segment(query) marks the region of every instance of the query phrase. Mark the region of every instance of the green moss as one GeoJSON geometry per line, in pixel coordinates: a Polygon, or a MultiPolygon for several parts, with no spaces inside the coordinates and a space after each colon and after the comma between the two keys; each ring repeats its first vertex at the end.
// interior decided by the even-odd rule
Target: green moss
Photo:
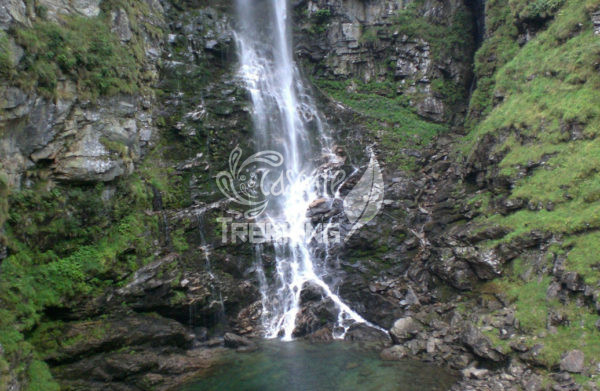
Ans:
{"type": "Polygon", "coordinates": [[[512,10],[513,14],[522,20],[527,19],[535,20],[546,19],[554,15],[555,12],[561,7],[565,0],[537,0],[533,1],[513,0],[509,0],[509,4],[512,10]]]}
{"type": "Polygon", "coordinates": [[[515,56],[518,50],[518,45],[516,41],[518,36],[518,30],[515,22],[515,18],[506,0],[488,0],[486,4],[485,24],[487,37],[475,56],[475,74],[477,81],[477,87],[472,96],[470,102],[468,125],[472,126],[482,117],[488,114],[492,107],[493,93],[495,86],[495,72],[515,56]]]}
{"type": "MultiPolygon", "coordinates": [[[[600,109],[595,102],[600,101],[600,75],[596,70],[600,55],[600,46],[591,26],[589,11],[600,6],[598,1],[573,0],[564,2],[547,2],[555,17],[543,31],[521,48],[513,46],[508,57],[482,72],[494,79],[493,88],[503,99],[470,133],[464,140],[463,149],[467,154],[474,150],[485,135],[494,135],[498,139],[493,152],[503,158],[499,165],[499,175],[506,177],[514,183],[509,196],[543,208],[538,211],[520,210],[507,216],[485,215],[479,218],[478,223],[502,225],[513,231],[502,240],[509,241],[534,229],[567,235],[573,235],[600,228],[600,178],[597,168],[600,164],[600,141],[596,137],[600,122],[600,109]],[[538,165],[524,176],[516,177],[524,168],[538,165]],[[555,12],[561,4],[560,12],[555,12]]],[[[489,44],[501,38],[507,43],[514,39],[513,23],[516,17],[530,6],[522,2],[498,3],[492,1],[488,5],[488,18],[491,25],[489,44]],[[504,14],[505,20],[495,18],[504,14]]],[[[481,66],[485,66],[489,48],[484,45],[481,50],[481,66]]],[[[500,49],[496,55],[506,52],[500,49]]]]}
{"type": "MultiPolygon", "coordinates": [[[[127,275],[153,257],[151,243],[156,234],[157,221],[155,217],[146,215],[143,210],[148,207],[148,198],[125,191],[135,185],[136,178],[132,177],[119,185],[120,189],[111,203],[101,200],[102,185],[86,188],[69,187],[39,188],[12,193],[9,198],[10,216],[7,222],[7,241],[10,255],[0,264],[0,304],[0,341],[8,361],[21,363],[23,376],[29,380],[29,390],[51,390],[58,389],[52,380],[45,364],[35,360],[37,353],[23,336],[40,324],[46,307],[68,307],[83,298],[100,294],[107,286],[112,286],[114,281],[127,275]]],[[[44,335],[49,340],[42,349],[43,355],[53,348],[50,342],[60,340],[60,335],[44,335]]],[[[43,325],[37,331],[42,334],[49,329],[43,325]]],[[[31,341],[41,346],[34,333],[31,341]]]]}
{"type": "MultiPolygon", "coordinates": [[[[595,326],[598,315],[576,307],[576,305],[572,305],[568,307],[569,325],[563,326],[558,326],[555,334],[548,333],[538,341],[544,345],[539,358],[549,369],[559,364],[562,355],[569,350],[578,349],[584,353],[586,365],[592,364],[600,354],[600,333],[595,326]]],[[[533,340],[529,343],[533,344],[533,340]]]]}
{"type": "Polygon", "coordinates": [[[102,15],[96,18],[68,17],[63,24],[43,21],[38,21],[30,28],[21,28],[16,31],[16,40],[26,50],[22,62],[24,69],[18,81],[24,87],[36,87],[50,97],[56,93],[57,82],[61,74],[67,75],[76,80],[81,93],[86,93],[93,97],[100,95],[119,93],[136,93],[141,85],[139,65],[136,58],[127,47],[121,44],[118,39],[110,30],[109,23],[106,16],[102,15]]]}
{"type": "Polygon", "coordinates": [[[181,228],[171,232],[171,239],[173,247],[174,250],[178,252],[182,252],[186,251],[189,247],[189,245],[187,242],[185,235],[185,229],[181,228]]]}
{"type": "Polygon", "coordinates": [[[361,35],[360,39],[360,43],[364,44],[365,43],[373,43],[377,41],[378,39],[378,31],[380,30],[374,27],[369,27],[364,30],[361,35]]]}
{"type": "Polygon", "coordinates": [[[11,46],[9,42],[8,37],[4,31],[0,31],[0,76],[6,78],[11,77],[14,71],[14,67],[13,60],[11,56],[11,46]]]}
{"type": "Polygon", "coordinates": [[[109,204],[100,197],[103,191],[102,185],[86,188],[75,187],[46,189],[40,188],[13,193],[10,197],[10,215],[7,226],[7,237],[10,256],[0,264],[0,272],[3,277],[0,283],[0,296],[2,300],[2,307],[12,314],[11,318],[2,319],[0,323],[10,324],[18,331],[31,329],[39,320],[43,309],[48,306],[63,306],[86,295],[92,295],[126,275],[152,257],[151,243],[157,232],[157,221],[155,216],[148,216],[143,212],[150,204],[147,196],[130,191],[140,181],[134,176],[120,184],[116,197],[109,204]]]}
{"type": "Polygon", "coordinates": [[[3,173],[5,172],[0,171],[0,243],[3,243],[3,230],[4,224],[8,215],[8,198],[10,191],[8,183],[8,177],[3,173]]]}
{"type": "Polygon", "coordinates": [[[572,248],[568,253],[566,265],[567,268],[580,274],[586,283],[592,286],[596,285],[600,280],[600,260],[597,258],[600,253],[600,232],[593,232],[567,238],[564,241],[564,248],[572,248]]]}
{"type": "Polygon", "coordinates": [[[126,159],[131,160],[130,157],[129,150],[128,146],[122,143],[122,142],[110,140],[104,137],[100,137],[100,142],[110,151],[118,153],[122,158],[126,159]]]}
{"type": "Polygon", "coordinates": [[[305,29],[311,34],[320,35],[325,33],[329,24],[329,21],[332,15],[330,9],[319,9],[314,12],[306,12],[306,16],[308,17],[308,23],[305,29]]]}
{"type": "Polygon", "coordinates": [[[363,83],[357,80],[337,81],[318,79],[314,82],[323,92],[352,109],[361,116],[359,120],[364,123],[388,154],[386,158],[386,163],[411,167],[412,158],[402,154],[402,148],[416,148],[427,145],[434,136],[447,131],[447,126],[426,121],[413,112],[404,96],[397,94],[392,81],[377,83],[379,82],[363,83]]]}
{"type": "MultiPolygon", "coordinates": [[[[586,365],[592,364],[600,352],[600,332],[595,325],[598,318],[594,311],[586,306],[580,307],[577,303],[568,301],[564,304],[555,299],[547,299],[547,289],[552,278],[548,276],[534,276],[525,282],[522,278],[523,272],[528,265],[524,260],[517,260],[507,269],[505,277],[479,286],[473,296],[478,298],[491,292],[495,294],[504,293],[515,308],[515,317],[518,322],[520,334],[519,338],[524,338],[524,343],[530,347],[540,343],[543,347],[537,359],[541,363],[549,370],[557,366],[560,362],[561,356],[567,351],[578,348],[584,352],[586,359],[586,365]],[[551,332],[547,327],[548,315],[550,311],[556,311],[562,313],[568,320],[568,324],[557,326],[555,332],[551,332]]],[[[491,340],[493,344],[506,354],[513,354],[510,345],[513,339],[503,340],[499,338],[498,331],[494,329],[483,332],[491,340]]],[[[468,303],[462,306],[468,309],[468,303]]]]}
{"type": "Polygon", "coordinates": [[[546,294],[551,278],[547,276],[540,281],[537,280],[524,283],[512,283],[506,293],[515,301],[516,307],[515,315],[519,322],[520,328],[524,331],[531,333],[535,333],[536,331],[545,329],[546,325],[546,321],[549,305],[546,299],[546,294]]]}
{"type": "Polygon", "coordinates": [[[38,360],[33,360],[30,364],[27,371],[27,375],[29,382],[26,387],[24,391],[59,391],[60,389],[59,385],[53,380],[47,364],[43,362],[38,360]]]}
{"type": "Polygon", "coordinates": [[[470,51],[473,47],[472,16],[468,11],[461,9],[454,13],[451,19],[442,21],[435,20],[431,20],[424,16],[426,10],[424,8],[429,4],[422,0],[418,0],[410,3],[403,9],[398,12],[393,28],[394,31],[412,38],[419,38],[423,39],[431,45],[432,55],[434,59],[442,61],[448,58],[460,56],[460,54],[470,51]]]}
{"type": "Polygon", "coordinates": [[[504,354],[509,354],[511,351],[510,345],[510,341],[500,338],[497,331],[482,330],[482,332],[491,342],[493,347],[499,351],[504,354]]]}

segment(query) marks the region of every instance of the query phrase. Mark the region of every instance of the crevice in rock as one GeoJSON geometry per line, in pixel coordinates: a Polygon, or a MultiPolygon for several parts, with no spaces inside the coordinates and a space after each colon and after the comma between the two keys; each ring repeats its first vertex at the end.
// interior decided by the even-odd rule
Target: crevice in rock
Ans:
{"type": "Polygon", "coordinates": [[[485,38],[485,0],[465,0],[465,4],[471,11],[473,19],[473,25],[474,27],[473,32],[476,48],[480,47],[485,38]]]}

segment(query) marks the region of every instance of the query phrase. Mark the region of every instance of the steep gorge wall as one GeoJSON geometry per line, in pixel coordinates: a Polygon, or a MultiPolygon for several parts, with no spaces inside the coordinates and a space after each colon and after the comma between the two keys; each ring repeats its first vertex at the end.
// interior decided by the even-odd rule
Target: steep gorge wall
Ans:
{"type": "MultiPolygon", "coordinates": [[[[117,388],[126,384],[168,388],[203,370],[212,359],[194,348],[193,326],[199,336],[222,321],[216,291],[234,318],[242,305],[253,302],[258,293],[250,282],[242,282],[233,262],[225,263],[224,270],[209,270],[200,246],[218,238],[213,218],[199,211],[219,198],[212,176],[226,165],[229,152],[250,129],[244,90],[235,79],[235,59],[228,7],[218,3],[195,5],[185,2],[112,1],[77,3],[45,2],[27,3],[15,1],[2,6],[2,51],[1,63],[3,107],[0,117],[1,183],[1,244],[0,389],[58,389],[44,361],[52,365],[54,375],[64,387],[117,388]],[[116,371],[113,364],[124,360],[131,363],[116,371]],[[211,228],[202,227],[202,217],[211,228]]],[[[224,249],[210,256],[216,265],[227,256],[224,249]]]]}
{"type": "MultiPolygon", "coordinates": [[[[451,354],[459,368],[470,360],[469,353],[488,362],[506,362],[504,378],[486,375],[461,387],[511,387],[507,379],[517,380],[524,389],[542,389],[548,382],[556,389],[595,389],[599,340],[597,262],[594,254],[596,231],[595,163],[597,82],[598,46],[598,1],[499,2],[489,0],[485,5],[484,35],[474,59],[475,85],[468,102],[464,125],[452,129],[431,127],[436,117],[420,110],[418,93],[405,88],[405,81],[387,61],[378,61],[379,68],[370,64],[389,35],[377,29],[376,39],[365,40],[366,26],[386,26],[388,7],[358,2],[345,13],[326,1],[304,13],[321,22],[327,38],[313,38],[297,48],[307,61],[307,71],[323,94],[351,111],[338,110],[345,128],[360,127],[354,135],[364,143],[374,142],[386,168],[386,200],[383,213],[351,243],[343,265],[348,274],[341,286],[341,295],[370,320],[384,324],[403,313],[429,328],[385,354],[389,357],[412,355],[436,361],[448,351],[447,341],[453,340],[464,346],[451,354]],[[418,147],[431,134],[436,135],[434,146],[418,147]],[[344,35],[344,23],[355,36],[344,35]],[[449,310],[442,303],[454,303],[457,308],[449,310]],[[411,136],[408,140],[396,136],[395,132],[411,136]],[[455,289],[452,293],[442,289],[446,284],[455,289]],[[347,81],[354,71],[358,80],[347,81]],[[389,111],[403,113],[394,118],[389,111]],[[432,310],[441,315],[431,319],[432,310]],[[392,110],[378,111],[382,106],[392,110]]],[[[398,65],[397,47],[394,54],[385,53],[382,57],[398,65]]],[[[433,90],[432,98],[443,99],[449,96],[433,90]]],[[[465,4],[476,13],[480,4],[465,4]]],[[[433,39],[426,32],[419,39],[433,39]]]]}
{"type": "MultiPolygon", "coordinates": [[[[577,389],[572,376],[561,373],[561,354],[576,347],[584,351],[584,368],[575,380],[584,384],[597,374],[597,305],[595,162],[598,18],[597,1],[486,1],[484,41],[480,43],[480,3],[455,1],[318,1],[294,2],[295,51],[340,141],[354,162],[360,162],[366,146],[373,146],[384,168],[386,195],[383,213],[353,239],[341,254],[339,292],[361,315],[390,329],[401,316],[424,327],[394,334],[396,345],[383,355],[391,359],[409,356],[463,369],[476,360],[501,370],[472,377],[461,389],[508,389],[516,383],[526,389],[539,389],[546,381],[564,389],[577,389]]],[[[1,56],[0,183],[0,223],[5,221],[1,244],[0,389],[57,389],[44,360],[62,386],[90,388],[171,388],[210,365],[214,353],[197,342],[230,329],[249,335],[260,333],[260,306],[250,251],[246,246],[222,246],[216,218],[228,211],[212,181],[235,145],[252,148],[248,98],[236,75],[231,2],[140,1],[72,3],[11,1],[0,12],[0,47],[11,49],[1,56]],[[76,37],[93,29],[101,39],[93,45],[81,45],[76,37]],[[65,57],[44,56],[49,49],[65,57]]],[[[301,325],[311,339],[325,338],[328,325],[308,315],[301,325]]],[[[308,303],[306,313],[318,313],[319,303],[308,303]]],[[[369,338],[357,331],[352,338],[369,338]]],[[[265,254],[267,269],[273,261],[265,254]]]]}

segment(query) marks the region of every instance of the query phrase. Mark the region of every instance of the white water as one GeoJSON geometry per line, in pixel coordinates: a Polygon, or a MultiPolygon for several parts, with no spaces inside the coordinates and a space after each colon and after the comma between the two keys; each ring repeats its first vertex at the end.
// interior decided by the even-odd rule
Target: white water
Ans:
{"type": "Polygon", "coordinates": [[[257,250],[257,266],[263,301],[263,321],[266,337],[273,338],[280,336],[285,340],[292,340],[298,314],[301,289],[307,282],[317,285],[339,308],[337,331],[333,335],[341,339],[350,325],[356,322],[367,322],[343,302],[340,298],[323,280],[327,273],[324,266],[319,267],[311,252],[305,236],[306,213],[311,202],[324,196],[315,185],[319,168],[314,160],[334,160],[326,126],[305,86],[293,58],[287,0],[237,0],[238,24],[236,34],[240,63],[240,73],[252,98],[256,151],[273,150],[278,151],[285,157],[284,169],[292,174],[292,179],[286,192],[278,201],[270,203],[266,212],[266,218],[285,231],[288,240],[275,245],[275,258],[276,263],[273,281],[268,281],[262,265],[261,246],[257,250]],[[301,177],[301,172],[312,174],[301,177]]]}

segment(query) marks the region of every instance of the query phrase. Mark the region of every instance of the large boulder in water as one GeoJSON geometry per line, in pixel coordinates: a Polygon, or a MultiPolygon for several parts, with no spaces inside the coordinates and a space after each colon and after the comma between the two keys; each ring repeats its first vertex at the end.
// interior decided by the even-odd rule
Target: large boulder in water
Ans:
{"type": "Polygon", "coordinates": [[[423,328],[420,322],[411,317],[404,317],[406,318],[401,318],[395,321],[390,331],[390,335],[396,343],[401,343],[405,341],[413,338],[423,328]]]}
{"type": "Polygon", "coordinates": [[[224,338],[224,344],[226,347],[238,349],[236,350],[241,351],[251,351],[256,350],[257,347],[255,343],[249,339],[245,337],[237,335],[233,333],[225,333],[224,338]]]}
{"type": "Polygon", "coordinates": [[[367,342],[385,346],[389,346],[392,341],[390,337],[387,333],[383,331],[372,327],[364,323],[354,323],[348,330],[345,335],[344,340],[348,341],[361,342],[367,342]]]}
{"type": "Polygon", "coordinates": [[[330,298],[326,296],[325,291],[318,285],[312,282],[307,282],[303,285],[300,297],[300,304],[301,308],[296,318],[296,327],[293,332],[294,337],[301,337],[311,334],[324,327],[332,325],[336,322],[339,310],[334,302],[330,298]]]}

